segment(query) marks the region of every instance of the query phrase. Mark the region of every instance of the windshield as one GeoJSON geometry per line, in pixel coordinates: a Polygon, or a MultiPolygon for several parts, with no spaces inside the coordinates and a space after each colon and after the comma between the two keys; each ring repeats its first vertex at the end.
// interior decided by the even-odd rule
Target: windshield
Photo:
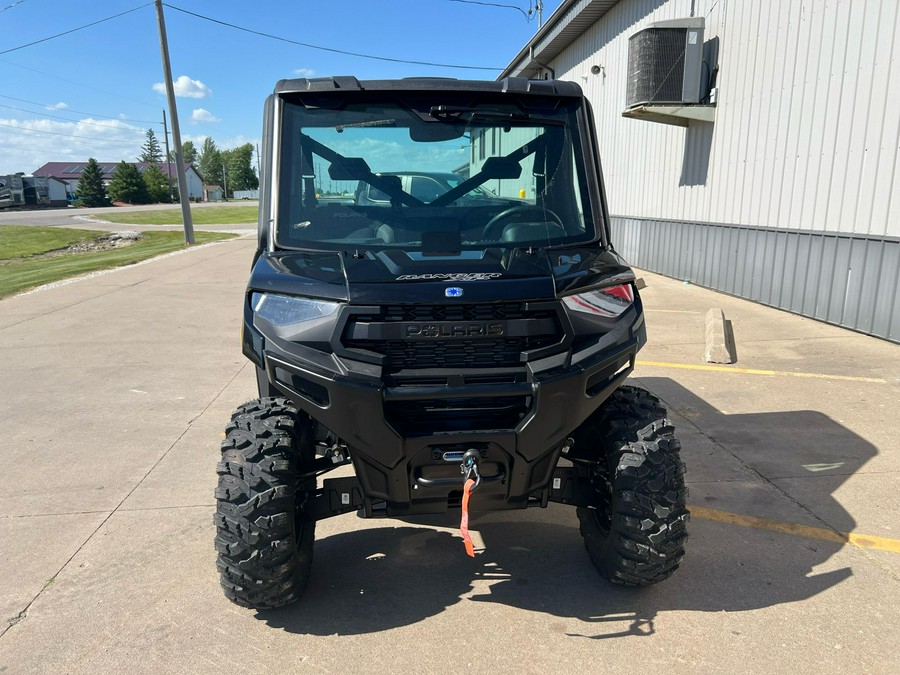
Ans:
{"type": "Polygon", "coordinates": [[[553,246],[588,241],[597,237],[586,186],[576,116],[578,100],[560,106],[557,99],[531,109],[506,97],[472,101],[473,96],[443,92],[427,97],[375,92],[362,101],[359,96],[336,102],[297,95],[285,103],[281,141],[276,241],[284,248],[343,249],[399,248],[435,254],[500,246],[553,246]]]}

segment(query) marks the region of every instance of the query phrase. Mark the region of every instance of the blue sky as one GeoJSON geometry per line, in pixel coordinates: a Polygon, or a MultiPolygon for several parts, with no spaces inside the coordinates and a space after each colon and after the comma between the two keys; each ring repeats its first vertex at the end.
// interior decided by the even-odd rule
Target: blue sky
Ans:
{"type": "MultiPolygon", "coordinates": [[[[355,75],[361,79],[406,77],[422,75],[493,80],[539,29],[535,13],[529,22],[525,15],[535,0],[484,0],[518,9],[454,0],[242,0],[172,0],[165,13],[182,137],[198,144],[210,135],[221,149],[260,140],[262,103],[278,79],[308,76],[355,75]],[[226,27],[179,11],[175,7],[228,23],[313,45],[396,59],[481,67],[489,70],[436,67],[375,60],[288,44],[226,27]]],[[[166,106],[155,13],[152,3],[133,0],[82,1],[60,0],[0,0],[0,174],[34,171],[48,161],[84,161],[91,155],[102,162],[137,159],[146,129],[152,127],[162,143],[162,111],[166,106]],[[133,9],[128,14],[70,34],[19,49],[18,47],[133,9]]],[[[544,0],[545,21],[563,0],[544,0]]]]}

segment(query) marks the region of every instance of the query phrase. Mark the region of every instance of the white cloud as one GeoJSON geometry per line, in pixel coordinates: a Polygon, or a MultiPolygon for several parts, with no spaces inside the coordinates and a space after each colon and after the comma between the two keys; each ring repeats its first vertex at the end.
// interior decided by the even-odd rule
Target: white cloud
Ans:
{"type": "Polygon", "coordinates": [[[146,129],[117,120],[105,120],[89,118],[77,121],[65,122],[46,119],[35,119],[25,120],[0,118],[0,147],[4,148],[0,156],[0,174],[14,173],[20,171],[31,173],[47,162],[60,161],[85,162],[90,156],[102,163],[116,163],[121,160],[136,161],[145,138],[146,129]]]}
{"type": "Polygon", "coordinates": [[[307,78],[315,76],[315,70],[308,68],[296,68],[293,72],[296,76],[307,78]]]}
{"type": "Polygon", "coordinates": [[[60,101],[55,104],[48,106],[44,106],[48,110],[63,110],[69,107],[65,102],[60,101]]]}
{"type": "Polygon", "coordinates": [[[181,136],[182,142],[190,140],[194,144],[198,151],[207,137],[209,135],[203,134],[194,135],[187,133],[183,133],[181,136]]]}
{"type": "Polygon", "coordinates": [[[216,139],[216,144],[219,149],[232,149],[249,143],[255,147],[262,141],[257,137],[250,137],[240,134],[235,136],[216,139]]]}
{"type": "MultiPolygon", "coordinates": [[[[185,75],[181,75],[173,83],[175,95],[178,97],[195,98],[204,98],[214,93],[201,81],[192,79],[185,75]]],[[[166,94],[166,89],[165,84],[160,82],[152,85],[153,90],[159,93],[166,94]]]]}
{"type": "Polygon", "coordinates": [[[192,111],[192,116],[191,118],[194,123],[207,122],[211,123],[220,121],[220,118],[216,117],[206,109],[198,108],[192,111]]]}

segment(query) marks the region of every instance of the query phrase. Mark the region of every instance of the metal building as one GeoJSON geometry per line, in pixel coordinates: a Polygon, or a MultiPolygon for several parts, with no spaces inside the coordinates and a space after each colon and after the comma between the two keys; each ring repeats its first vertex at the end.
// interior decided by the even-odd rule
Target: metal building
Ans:
{"type": "MultiPolygon", "coordinates": [[[[566,0],[500,76],[554,77],[579,82],[594,105],[616,247],[633,265],[900,343],[900,34],[899,0],[566,0]],[[699,96],[693,101],[675,93],[679,101],[635,101],[639,78],[682,71],[686,84],[699,73],[699,96]],[[681,38],[680,58],[657,54],[660,63],[642,62],[640,31],[658,31],[661,36],[674,25],[686,26],[688,39],[681,38]],[[699,30],[700,56],[688,78],[692,30],[699,30]]],[[[652,96],[662,88],[652,84],[645,90],[652,96]]]]}

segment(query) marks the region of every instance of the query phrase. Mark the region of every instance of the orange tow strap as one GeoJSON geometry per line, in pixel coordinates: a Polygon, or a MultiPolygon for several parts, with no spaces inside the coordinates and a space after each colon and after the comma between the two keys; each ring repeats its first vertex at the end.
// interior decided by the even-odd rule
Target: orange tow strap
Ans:
{"type": "Polygon", "coordinates": [[[475,557],[473,543],[469,533],[468,526],[469,519],[468,508],[469,498],[473,488],[476,484],[475,480],[469,478],[465,480],[462,502],[462,511],[460,527],[460,531],[463,538],[467,554],[471,557],[475,557]]]}

